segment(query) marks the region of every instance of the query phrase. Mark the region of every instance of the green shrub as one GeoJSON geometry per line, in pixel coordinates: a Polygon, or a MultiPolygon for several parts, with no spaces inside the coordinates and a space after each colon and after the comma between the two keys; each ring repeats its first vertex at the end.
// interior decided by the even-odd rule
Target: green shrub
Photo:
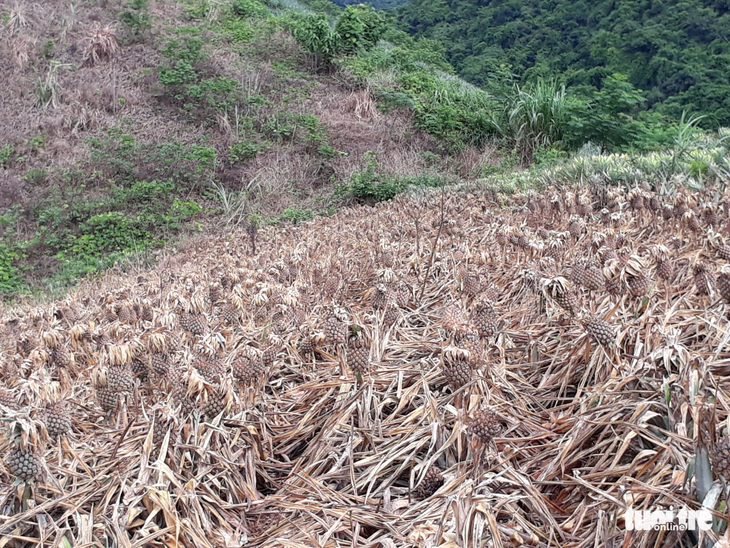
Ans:
{"type": "Polygon", "coordinates": [[[206,56],[203,51],[203,39],[197,36],[186,36],[183,38],[170,40],[165,47],[162,52],[165,57],[174,62],[183,61],[188,63],[193,66],[197,63],[203,60],[206,56]]]}
{"type": "Polygon", "coordinates": [[[337,55],[351,55],[358,52],[371,50],[377,43],[384,29],[385,20],[382,14],[366,4],[348,5],[339,19],[334,31],[337,39],[337,55]]]}
{"type": "Polygon", "coordinates": [[[20,252],[16,249],[0,242],[0,297],[5,297],[16,294],[25,288],[26,284],[20,270],[16,265],[17,261],[21,258],[20,252]]]}
{"type": "Polygon", "coordinates": [[[180,86],[195,82],[198,77],[197,73],[193,66],[188,61],[178,61],[173,66],[160,68],[159,72],[160,82],[165,86],[180,86]]]}
{"type": "Polygon", "coordinates": [[[648,126],[633,117],[634,113],[644,105],[645,101],[644,95],[629,83],[624,75],[615,74],[604,79],[602,90],[592,90],[582,98],[571,101],[568,105],[568,115],[565,126],[565,142],[571,148],[578,148],[589,141],[608,149],[624,149],[639,143],[646,143],[651,140],[648,126]]]}
{"type": "Polygon", "coordinates": [[[151,16],[149,12],[149,0],[129,0],[124,9],[120,12],[119,17],[121,21],[132,33],[136,37],[140,36],[151,27],[151,16]]]}
{"type": "Polygon", "coordinates": [[[314,211],[310,209],[305,209],[287,208],[278,216],[277,220],[283,222],[287,222],[297,224],[304,221],[311,220],[315,215],[314,211]]]}
{"type": "Polygon", "coordinates": [[[304,50],[311,54],[313,66],[315,70],[328,67],[338,52],[338,37],[324,14],[308,14],[292,17],[288,23],[293,36],[304,50]]]}
{"type": "Polygon", "coordinates": [[[32,168],[24,175],[24,179],[29,183],[33,185],[41,185],[45,183],[48,179],[48,173],[46,169],[40,168],[32,168]]]}
{"type": "Polygon", "coordinates": [[[159,72],[160,82],[166,86],[181,86],[195,82],[198,78],[195,65],[204,59],[205,55],[202,50],[203,46],[203,41],[200,37],[194,36],[186,36],[185,38],[170,40],[161,53],[171,62],[170,66],[160,68],[159,72]]]}
{"type": "Polygon", "coordinates": [[[196,84],[191,84],[186,87],[186,93],[188,100],[192,100],[198,105],[203,104],[218,112],[223,112],[227,110],[232,109],[239,98],[237,91],[241,85],[237,81],[230,78],[222,77],[217,77],[204,80],[196,84]]]}
{"type": "Polygon", "coordinates": [[[222,22],[222,26],[232,43],[250,42],[256,35],[254,24],[245,19],[228,19],[222,22]]]}
{"type": "Polygon", "coordinates": [[[389,200],[410,187],[442,187],[445,183],[444,178],[434,175],[403,176],[397,177],[380,172],[375,152],[370,151],[365,154],[366,164],[366,170],[353,174],[349,189],[354,198],[358,201],[371,203],[389,200]]]}
{"type": "Polygon", "coordinates": [[[234,164],[247,161],[254,158],[257,154],[263,150],[263,146],[249,139],[243,139],[229,146],[229,163],[234,164]]]}
{"type": "Polygon", "coordinates": [[[12,144],[7,144],[0,147],[0,165],[4,165],[8,164],[11,157],[14,151],[14,148],[12,144]]]}
{"type": "Polygon", "coordinates": [[[268,10],[262,3],[257,0],[234,0],[232,7],[232,12],[238,17],[242,18],[263,17],[268,14],[268,10]]]}

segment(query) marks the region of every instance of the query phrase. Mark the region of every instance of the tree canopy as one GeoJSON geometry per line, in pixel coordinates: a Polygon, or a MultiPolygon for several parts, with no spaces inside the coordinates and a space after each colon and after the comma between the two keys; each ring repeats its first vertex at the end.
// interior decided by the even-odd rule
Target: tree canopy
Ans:
{"type": "Polygon", "coordinates": [[[447,57],[462,77],[495,93],[506,92],[516,83],[525,84],[546,78],[556,79],[568,86],[572,93],[592,97],[599,93],[610,95],[613,91],[604,87],[616,86],[616,75],[625,75],[625,85],[635,88],[640,96],[633,109],[654,111],[678,120],[684,111],[697,115],[704,115],[703,124],[707,126],[730,125],[730,0],[412,0],[397,10],[400,26],[414,36],[435,39],[445,44],[447,57]]]}

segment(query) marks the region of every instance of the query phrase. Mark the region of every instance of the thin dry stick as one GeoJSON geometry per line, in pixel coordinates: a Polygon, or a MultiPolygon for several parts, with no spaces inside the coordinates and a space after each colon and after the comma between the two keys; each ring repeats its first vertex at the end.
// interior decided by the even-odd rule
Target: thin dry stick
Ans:
{"type": "Polygon", "coordinates": [[[420,302],[422,300],[426,285],[432,266],[436,249],[438,245],[444,224],[445,220],[445,189],[442,187],[440,203],[440,215],[439,228],[435,237],[424,278],[423,279],[417,300],[420,302]]]}

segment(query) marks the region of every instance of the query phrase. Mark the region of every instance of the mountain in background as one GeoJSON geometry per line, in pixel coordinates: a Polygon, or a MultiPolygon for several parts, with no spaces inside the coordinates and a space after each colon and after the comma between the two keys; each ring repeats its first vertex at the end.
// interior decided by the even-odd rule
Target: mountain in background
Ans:
{"type": "Polygon", "coordinates": [[[640,107],[678,119],[684,111],[705,116],[705,126],[730,125],[730,0],[602,0],[593,2],[568,0],[412,0],[398,9],[399,24],[413,36],[435,39],[444,44],[448,58],[463,78],[488,89],[505,90],[505,83],[529,83],[541,78],[556,78],[576,93],[589,96],[602,88],[605,80],[617,74],[625,75],[628,82],[643,93],[645,100],[640,107]]]}

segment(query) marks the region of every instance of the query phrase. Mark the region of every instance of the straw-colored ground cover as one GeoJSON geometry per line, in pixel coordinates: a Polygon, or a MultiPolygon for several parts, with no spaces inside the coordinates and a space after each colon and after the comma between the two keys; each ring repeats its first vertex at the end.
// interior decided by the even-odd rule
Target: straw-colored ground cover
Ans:
{"type": "Polygon", "coordinates": [[[432,194],[347,210],[305,224],[199,240],[146,273],[110,273],[51,306],[19,305],[3,310],[1,409],[9,436],[1,443],[0,546],[269,546],[273,547],[542,546],[695,546],[721,539],[726,524],[718,520],[717,532],[625,531],[622,515],[626,508],[699,507],[704,498],[721,520],[725,515],[723,428],[728,417],[728,301],[730,276],[721,269],[730,255],[722,240],[728,225],[725,197],[716,192],[667,197],[636,191],[628,195],[599,188],[508,199],[466,194],[432,194]]]}

